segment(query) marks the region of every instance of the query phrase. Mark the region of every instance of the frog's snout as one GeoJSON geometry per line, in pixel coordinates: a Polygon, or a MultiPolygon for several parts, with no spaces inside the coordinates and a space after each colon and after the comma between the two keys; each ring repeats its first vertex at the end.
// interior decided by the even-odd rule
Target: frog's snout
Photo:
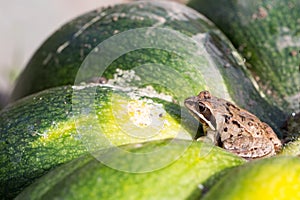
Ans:
{"type": "Polygon", "coordinates": [[[196,98],[197,97],[192,96],[194,97],[189,97],[186,99],[185,99],[184,103],[185,107],[186,107],[191,111],[196,111],[197,103],[198,102],[196,98]]]}

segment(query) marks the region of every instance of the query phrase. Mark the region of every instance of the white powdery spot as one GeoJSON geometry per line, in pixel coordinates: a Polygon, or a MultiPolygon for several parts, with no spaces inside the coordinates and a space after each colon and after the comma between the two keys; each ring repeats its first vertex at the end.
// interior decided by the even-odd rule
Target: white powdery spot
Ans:
{"type": "MultiPolygon", "coordinates": [[[[196,55],[203,55],[207,54],[207,52],[204,46],[205,43],[206,45],[206,42],[208,35],[207,33],[199,33],[197,34],[192,36],[192,39],[197,42],[198,45],[196,46],[198,47],[197,50],[196,55]]],[[[211,47],[215,49],[217,48],[211,47]]],[[[220,53],[219,50],[218,52],[220,53]]],[[[207,44],[209,44],[208,42],[207,44]]]]}
{"type": "Polygon", "coordinates": [[[35,132],[35,134],[36,134],[43,137],[44,139],[48,138],[48,131],[46,131],[43,133],[35,132]]]}
{"type": "Polygon", "coordinates": [[[114,74],[114,78],[108,80],[107,84],[121,86],[129,86],[132,81],[138,81],[142,79],[136,75],[134,70],[128,70],[116,69],[116,73],[114,74]]]}
{"type": "MultiPolygon", "coordinates": [[[[124,92],[128,95],[130,99],[135,100],[139,100],[143,97],[148,97],[143,100],[148,102],[145,103],[154,104],[152,100],[148,98],[158,98],[165,101],[170,102],[174,102],[172,96],[163,93],[159,93],[150,85],[148,85],[142,88],[137,87],[135,83],[141,81],[141,77],[137,76],[134,70],[128,70],[116,69],[116,72],[113,79],[109,79],[106,84],[96,83],[82,83],[82,85],[73,85],[72,88],[74,90],[82,90],[87,88],[101,86],[105,86],[110,88],[113,90],[115,90],[124,92]]],[[[164,105],[155,103],[156,107],[164,107],[162,106],[164,105]]]]}
{"type": "Polygon", "coordinates": [[[67,41],[65,42],[61,45],[58,47],[56,52],[59,54],[60,53],[66,48],[70,45],[70,41],[67,41]]]}
{"type": "Polygon", "coordinates": [[[202,190],[204,189],[204,185],[200,184],[199,183],[198,187],[201,191],[202,190]]]}
{"type": "Polygon", "coordinates": [[[100,85],[102,84],[88,83],[90,84],[77,85],[73,85],[72,88],[74,90],[82,90],[86,88],[94,87],[95,86],[100,85]]]}
{"type": "MultiPolygon", "coordinates": [[[[157,98],[170,102],[174,101],[173,100],[172,96],[161,93],[157,93],[157,91],[151,86],[147,86],[144,88],[139,88],[132,92],[128,93],[130,97],[130,98],[134,99],[138,99],[143,96],[146,96],[152,98],[157,98]]],[[[151,99],[148,99],[148,101],[152,101],[151,99]]],[[[147,102],[149,103],[151,102],[147,102]]]]}
{"type": "Polygon", "coordinates": [[[153,107],[153,105],[149,104],[144,101],[140,100],[136,100],[128,102],[127,106],[128,114],[130,117],[130,119],[136,126],[141,127],[146,127],[150,125],[151,125],[152,121],[151,111],[153,107]]]}
{"type": "Polygon", "coordinates": [[[299,101],[300,103],[300,93],[298,93],[292,96],[289,96],[285,97],[285,99],[289,104],[289,108],[293,110],[295,112],[300,112],[299,101]]]}
{"type": "Polygon", "coordinates": [[[48,64],[48,63],[52,58],[52,53],[49,53],[45,59],[43,60],[42,65],[44,65],[48,64]]]}
{"type": "Polygon", "coordinates": [[[300,39],[299,37],[295,37],[291,36],[294,35],[292,31],[289,28],[285,27],[280,27],[280,31],[281,33],[279,37],[278,37],[276,41],[276,45],[279,50],[281,50],[288,47],[300,47],[300,39]]]}
{"type": "Polygon", "coordinates": [[[93,18],[91,20],[85,24],[74,34],[74,38],[78,37],[80,35],[88,28],[95,23],[101,19],[101,16],[97,16],[93,18]]]}
{"type": "Polygon", "coordinates": [[[150,85],[147,86],[143,88],[140,88],[133,86],[132,82],[135,81],[141,81],[140,77],[136,75],[134,70],[128,70],[116,69],[116,72],[113,79],[109,79],[107,83],[107,86],[112,85],[115,87],[120,87],[117,89],[125,90],[127,91],[130,98],[132,99],[136,99],[136,100],[143,96],[146,96],[152,98],[157,98],[170,102],[174,101],[173,100],[172,96],[161,93],[159,93],[150,85]]]}

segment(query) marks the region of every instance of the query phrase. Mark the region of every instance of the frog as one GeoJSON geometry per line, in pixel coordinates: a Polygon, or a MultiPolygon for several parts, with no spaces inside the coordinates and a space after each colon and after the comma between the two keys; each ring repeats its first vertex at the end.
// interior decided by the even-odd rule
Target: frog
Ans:
{"type": "MultiPolygon", "coordinates": [[[[222,148],[247,160],[270,157],[279,153],[282,148],[282,143],[270,126],[248,111],[239,107],[227,100],[213,96],[208,90],[201,91],[197,96],[189,97],[185,99],[184,104],[185,106],[190,112],[202,125],[205,135],[205,139],[222,148]]],[[[203,136],[201,138],[197,140],[203,140],[203,136]]]]}

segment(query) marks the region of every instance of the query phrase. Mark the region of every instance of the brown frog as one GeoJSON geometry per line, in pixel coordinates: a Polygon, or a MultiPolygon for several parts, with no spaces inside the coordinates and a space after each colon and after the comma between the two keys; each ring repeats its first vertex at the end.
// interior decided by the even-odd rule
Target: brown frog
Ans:
{"type": "Polygon", "coordinates": [[[207,136],[214,144],[219,146],[246,159],[253,159],[273,156],[274,155],[281,150],[282,146],[281,142],[268,124],[262,122],[255,116],[247,111],[236,106],[230,102],[220,98],[212,96],[208,91],[201,91],[198,96],[190,97],[185,100],[184,104],[195,117],[197,119],[202,123],[204,130],[207,136]]]}

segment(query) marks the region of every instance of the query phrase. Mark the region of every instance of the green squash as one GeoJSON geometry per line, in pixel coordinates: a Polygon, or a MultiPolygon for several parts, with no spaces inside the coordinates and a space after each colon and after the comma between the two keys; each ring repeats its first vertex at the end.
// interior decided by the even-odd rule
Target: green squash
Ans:
{"type": "Polygon", "coordinates": [[[295,200],[300,198],[300,182],[299,178],[300,168],[300,160],[296,157],[283,157],[275,157],[251,162],[238,167],[231,170],[216,183],[204,196],[203,200],[215,200],[219,199],[226,200],[233,200],[244,199],[251,200],[262,199],[271,200],[276,199],[283,200],[288,199],[295,200]]]}
{"type": "MultiPolygon", "coordinates": [[[[149,142],[138,145],[130,145],[123,147],[133,154],[143,154],[144,158],[134,159],[130,154],[120,155],[116,158],[122,166],[127,166],[134,171],[128,172],[114,169],[104,165],[90,156],[85,156],[66,164],[48,173],[23,191],[16,199],[46,199],[50,198],[65,199],[149,199],[195,199],[198,195],[202,193],[202,183],[213,174],[221,171],[244,163],[245,161],[217,147],[213,147],[204,143],[198,142],[189,143],[183,140],[178,140],[173,143],[171,149],[164,151],[165,156],[155,159],[146,155],[150,152],[159,150],[170,141],[168,140],[160,140],[162,141],[149,142]],[[133,173],[137,169],[155,165],[168,157],[173,154],[181,155],[177,160],[165,167],[157,170],[153,170],[146,173],[133,173]],[[188,149],[182,153],[186,145],[190,145],[188,149]]],[[[101,155],[102,152],[97,152],[101,155]]]]}
{"type": "Polygon", "coordinates": [[[191,139],[197,132],[198,123],[176,104],[156,98],[163,95],[153,92],[149,98],[143,93],[139,94],[137,90],[128,90],[124,91],[117,88],[98,85],[83,85],[81,86],[64,86],[47,90],[24,98],[7,107],[0,112],[0,195],[10,199],[36,178],[41,176],[57,166],[85,154],[94,152],[103,149],[121,145],[170,138],[191,139]],[[184,115],[185,122],[179,118],[184,115]]]}

